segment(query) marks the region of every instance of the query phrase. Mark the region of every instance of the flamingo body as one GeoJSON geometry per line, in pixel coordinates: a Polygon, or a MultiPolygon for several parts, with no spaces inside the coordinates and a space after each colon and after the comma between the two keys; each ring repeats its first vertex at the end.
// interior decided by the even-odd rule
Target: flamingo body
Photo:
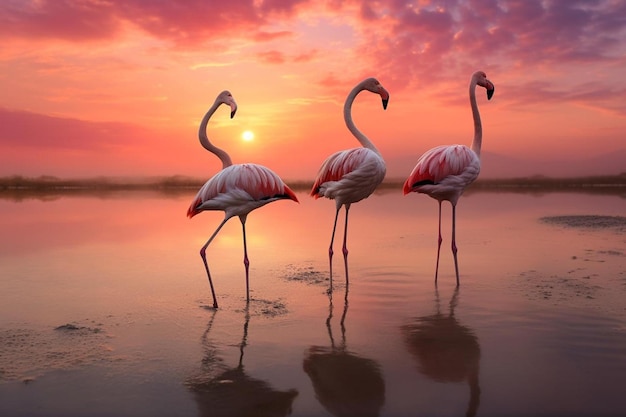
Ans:
{"type": "Polygon", "coordinates": [[[473,150],[464,145],[455,145],[447,146],[443,145],[433,148],[423,154],[419,159],[415,167],[404,184],[403,191],[405,195],[411,192],[416,192],[426,194],[439,201],[449,201],[455,204],[466,188],[470,184],[478,177],[480,170],[480,159],[473,150]]]}
{"type": "Polygon", "coordinates": [[[217,96],[215,101],[202,120],[199,130],[199,139],[203,147],[214,154],[221,160],[223,168],[203,185],[193,200],[187,211],[187,215],[190,219],[202,211],[213,210],[224,211],[225,217],[200,251],[210,285],[213,298],[213,307],[218,308],[216,296],[208,264],[206,258],[206,249],[227,221],[234,216],[238,216],[242,225],[244,256],[243,262],[245,267],[246,281],[246,298],[249,302],[249,262],[247,251],[245,222],[250,212],[271,202],[283,199],[288,199],[298,202],[296,195],[282,180],[278,175],[268,168],[260,165],[249,163],[233,165],[230,156],[223,150],[213,145],[209,140],[206,134],[206,129],[209,119],[221,104],[228,104],[231,109],[231,118],[236,114],[237,106],[230,92],[224,91],[217,96]]]}
{"type": "Polygon", "coordinates": [[[295,194],[282,180],[278,175],[268,168],[257,164],[248,163],[232,165],[223,169],[205,183],[199,191],[189,207],[187,215],[190,218],[205,210],[219,210],[224,211],[227,218],[235,216],[247,215],[251,211],[271,202],[283,199],[290,199],[297,202],[298,200],[295,194]]]}
{"type": "Polygon", "coordinates": [[[435,283],[437,282],[440,251],[442,241],[441,228],[441,206],[443,201],[450,201],[452,208],[452,240],[451,247],[454,259],[457,285],[460,285],[457,255],[456,236],[456,205],[467,186],[471,184],[478,176],[480,172],[480,154],[482,143],[482,126],[476,100],[475,91],[477,85],[487,89],[487,98],[491,99],[495,90],[493,83],[487,79],[486,74],[482,71],[476,71],[471,77],[469,87],[469,95],[471,108],[474,121],[474,137],[471,148],[464,145],[446,145],[433,148],[425,152],[418,160],[416,165],[404,184],[403,191],[405,195],[414,192],[426,194],[439,201],[439,231],[435,278],[435,283]]]}
{"type": "Polygon", "coordinates": [[[367,148],[356,148],[337,152],[327,158],[321,167],[310,195],[316,198],[324,197],[335,200],[338,205],[353,203],[363,200],[373,193],[377,186],[383,181],[386,171],[384,160],[378,153],[367,148]]]}
{"type": "Polygon", "coordinates": [[[362,91],[366,90],[380,95],[385,110],[389,99],[389,94],[375,78],[368,78],[356,85],[351,91],[346,99],[343,110],[346,126],[363,147],[345,150],[334,153],[325,160],[319,170],[310,194],[316,198],[324,197],[335,200],[336,210],[329,250],[330,278],[330,291],[332,291],[332,267],[333,245],[339,211],[343,205],[346,211],[343,246],[342,250],[346,267],[346,283],[348,279],[347,272],[347,257],[348,253],[347,244],[348,214],[351,204],[362,200],[371,195],[384,178],[386,173],[385,163],[377,148],[364,134],[357,129],[352,119],[351,108],[356,96],[362,91]]]}

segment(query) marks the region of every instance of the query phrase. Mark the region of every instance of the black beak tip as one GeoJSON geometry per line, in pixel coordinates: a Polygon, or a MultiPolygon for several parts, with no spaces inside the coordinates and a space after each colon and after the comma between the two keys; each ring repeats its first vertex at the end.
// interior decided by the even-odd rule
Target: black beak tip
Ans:
{"type": "Polygon", "coordinates": [[[386,110],[388,103],[389,100],[388,99],[384,99],[382,100],[383,108],[386,110]]]}
{"type": "Polygon", "coordinates": [[[495,87],[492,89],[488,89],[487,92],[487,97],[489,101],[492,98],[495,91],[495,87]]]}
{"type": "Polygon", "coordinates": [[[232,111],[231,110],[230,117],[231,119],[235,116],[236,110],[232,111]]]}

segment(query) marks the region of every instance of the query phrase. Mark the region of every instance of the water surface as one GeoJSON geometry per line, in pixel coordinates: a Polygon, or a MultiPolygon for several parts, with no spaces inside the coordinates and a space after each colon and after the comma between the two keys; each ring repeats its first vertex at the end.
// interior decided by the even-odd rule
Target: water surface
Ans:
{"type": "Polygon", "coordinates": [[[577,221],[583,216],[625,216],[626,199],[618,195],[564,193],[471,192],[458,205],[457,232],[461,286],[456,289],[450,243],[450,207],[445,205],[439,286],[434,285],[438,203],[425,196],[405,196],[392,190],[378,193],[350,209],[348,285],[341,250],[342,231],[336,236],[332,298],[327,293],[329,282],[328,248],[335,203],[298,194],[301,204],[280,200],[252,213],[247,221],[251,301],[246,303],[240,222],[232,218],[206,252],[221,308],[213,311],[209,286],[198,251],[222,219],[222,213],[203,213],[190,220],[184,216],[194,191],[171,194],[144,191],[46,198],[0,199],[0,416],[143,416],[197,415],[202,416],[282,415],[305,416],[457,416],[614,416],[626,414],[623,392],[626,379],[626,227],[621,221],[603,226],[577,221]]]}

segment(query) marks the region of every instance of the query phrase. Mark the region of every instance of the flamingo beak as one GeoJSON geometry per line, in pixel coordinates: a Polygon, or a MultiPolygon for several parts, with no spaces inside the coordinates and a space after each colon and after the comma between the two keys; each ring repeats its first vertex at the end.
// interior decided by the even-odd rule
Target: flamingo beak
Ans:
{"type": "Polygon", "coordinates": [[[385,110],[386,110],[390,96],[386,89],[379,85],[379,89],[378,94],[380,94],[382,101],[384,111],[385,110]]]}
{"type": "Polygon", "coordinates": [[[492,97],[495,91],[495,86],[489,81],[488,80],[487,89],[487,97],[489,101],[492,97]]]}
{"type": "Polygon", "coordinates": [[[232,119],[234,117],[237,110],[237,106],[234,103],[230,105],[231,109],[230,118],[232,119]]]}

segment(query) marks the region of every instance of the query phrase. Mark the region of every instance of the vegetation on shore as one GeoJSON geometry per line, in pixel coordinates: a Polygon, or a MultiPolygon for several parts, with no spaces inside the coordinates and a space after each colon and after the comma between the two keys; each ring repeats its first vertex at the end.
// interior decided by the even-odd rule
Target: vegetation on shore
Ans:
{"type": "MultiPolygon", "coordinates": [[[[76,179],[64,179],[52,176],[27,177],[16,175],[5,177],[0,177],[0,194],[65,193],[83,193],[143,190],[150,191],[177,192],[187,192],[198,189],[207,180],[184,176],[151,177],[143,178],[99,177],[76,179]]],[[[559,178],[540,176],[494,179],[480,178],[469,187],[468,191],[506,191],[510,192],[559,191],[601,192],[615,194],[626,194],[626,172],[618,175],[559,178]]],[[[402,187],[403,179],[386,179],[380,186],[380,190],[388,190],[402,187]]],[[[311,189],[312,182],[304,181],[286,181],[291,188],[300,191],[311,189]]]]}

